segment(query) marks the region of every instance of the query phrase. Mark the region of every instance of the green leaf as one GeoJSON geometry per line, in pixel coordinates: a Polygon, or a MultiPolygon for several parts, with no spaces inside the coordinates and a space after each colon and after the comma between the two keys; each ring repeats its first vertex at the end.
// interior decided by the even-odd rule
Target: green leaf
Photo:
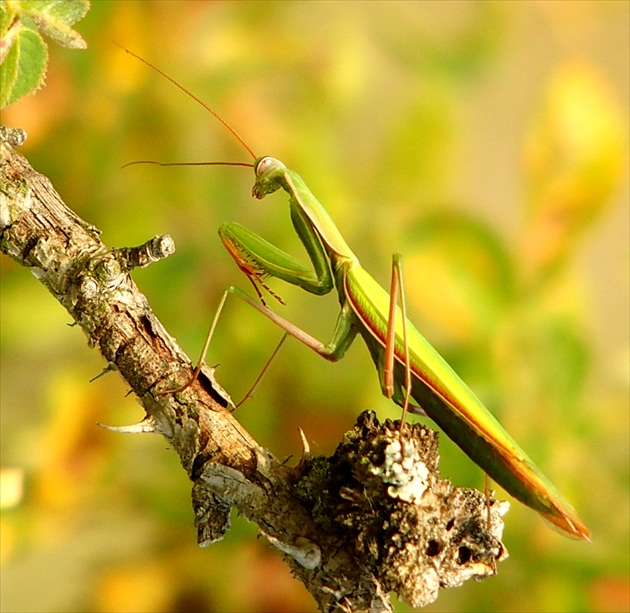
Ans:
{"type": "Polygon", "coordinates": [[[4,41],[4,34],[9,28],[15,16],[15,10],[10,6],[3,2],[0,2],[0,33],[4,41]]]}
{"type": "Polygon", "coordinates": [[[575,321],[569,316],[556,315],[544,322],[541,332],[539,358],[538,364],[540,381],[549,400],[561,409],[568,412],[575,406],[581,395],[587,378],[590,362],[590,353],[586,342],[578,329],[575,321]]]}
{"type": "Polygon", "coordinates": [[[2,73],[0,88],[0,108],[5,108],[23,96],[34,92],[43,85],[47,64],[47,48],[38,30],[65,46],[72,48],[86,48],[87,44],[80,34],[70,27],[88,12],[90,5],[89,0],[15,0],[0,3],[0,62],[2,73]]]}
{"type": "Polygon", "coordinates": [[[460,212],[438,212],[424,218],[421,222],[410,228],[405,238],[407,244],[405,261],[408,301],[413,304],[413,309],[435,325],[445,337],[444,341],[461,343],[474,341],[489,336],[500,319],[502,312],[513,296],[514,286],[514,275],[513,264],[504,245],[492,230],[481,222],[460,212]]]}
{"type": "Polygon", "coordinates": [[[494,343],[497,369],[501,369],[506,398],[511,397],[511,403],[520,406],[532,405],[554,411],[557,416],[569,415],[578,406],[587,378],[591,361],[591,353],[579,323],[571,312],[550,312],[544,300],[534,300],[520,302],[505,323],[494,343]]]}
{"type": "MultiPolygon", "coordinates": [[[[0,65],[3,63],[11,48],[15,38],[19,32],[20,24],[19,20],[15,19],[15,12],[8,7],[4,3],[0,3],[0,34],[1,38],[0,51],[0,65]]],[[[3,79],[5,78],[3,72],[3,79]]]]}
{"type": "Polygon", "coordinates": [[[41,36],[35,31],[22,26],[1,66],[2,76],[0,80],[0,108],[5,108],[23,96],[34,92],[43,85],[47,61],[47,48],[41,36]]]}
{"type": "Polygon", "coordinates": [[[87,44],[80,34],[70,27],[86,14],[90,6],[88,0],[31,0],[21,2],[23,14],[29,17],[43,33],[65,46],[72,48],[86,48],[87,44]]]}

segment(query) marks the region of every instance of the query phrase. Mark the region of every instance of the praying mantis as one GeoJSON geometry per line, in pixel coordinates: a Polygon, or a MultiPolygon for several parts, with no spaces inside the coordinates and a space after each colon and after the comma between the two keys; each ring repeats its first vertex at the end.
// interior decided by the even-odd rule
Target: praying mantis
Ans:
{"type": "Polygon", "coordinates": [[[326,359],[332,361],[340,360],[358,335],[363,338],[375,365],[383,393],[403,408],[403,416],[408,411],[427,415],[492,479],[522,503],[536,511],[566,535],[590,541],[590,533],[573,508],[437,351],[420,333],[407,317],[404,299],[401,255],[393,255],[390,293],[381,287],[362,266],[323,206],[315,197],[300,176],[276,158],[268,156],[258,157],[234,129],[205,103],[161,70],[131,51],[123,49],[152,68],[200,104],[227,128],[253,158],[255,162],[202,162],[197,165],[239,165],[253,168],[255,177],[252,195],[259,200],[281,189],[288,195],[291,220],[312,264],[310,268],[240,224],[226,222],[219,227],[219,235],[226,249],[254,287],[259,302],[234,285],[227,289],[221,304],[229,292],[241,298],[290,335],[326,359]],[[324,344],[279,315],[266,305],[263,291],[283,302],[264,282],[267,277],[277,278],[316,295],[323,295],[337,289],[340,311],[330,342],[324,344]]]}

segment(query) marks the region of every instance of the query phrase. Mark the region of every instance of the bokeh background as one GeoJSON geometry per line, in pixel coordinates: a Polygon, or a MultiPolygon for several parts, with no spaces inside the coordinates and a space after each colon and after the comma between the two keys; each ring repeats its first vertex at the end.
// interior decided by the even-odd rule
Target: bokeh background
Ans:
{"type": "MultiPolygon", "coordinates": [[[[110,2],[99,0],[78,27],[90,47],[82,52],[51,46],[47,87],[3,113],[3,122],[26,129],[30,136],[22,151],[80,216],[102,229],[106,245],[134,246],[159,233],[171,233],[178,249],[172,257],[133,275],[163,322],[195,361],[223,288],[232,282],[248,287],[215,235],[221,221],[238,220],[294,254],[302,253],[289,221],[286,197],[281,194],[258,202],[249,198],[253,177],[247,169],[120,167],[131,160],[248,160],[247,154],[206,111],[111,42],[118,41],[161,67],[221,113],[259,154],[273,154],[299,172],[331,213],[348,242],[377,279],[387,284],[392,251],[403,252],[410,312],[418,328],[436,345],[577,508],[592,532],[593,544],[571,541],[550,530],[533,512],[514,502],[506,519],[505,542],[511,553],[495,578],[444,592],[426,611],[628,611],[628,391],[628,2],[110,2]]],[[[96,421],[117,425],[138,421],[143,414],[116,373],[87,383],[106,366],[63,310],[24,269],[1,258],[1,451],[2,455],[1,586],[2,611],[249,611],[314,611],[304,587],[290,577],[276,552],[240,517],[223,541],[203,550],[196,546],[188,480],[165,440],[156,436],[123,436],[97,428],[96,421]]],[[[382,420],[399,414],[381,395],[375,370],[359,340],[342,362],[330,365],[295,342],[288,342],[254,397],[239,412],[239,419],[279,458],[299,455],[301,426],[316,452],[329,454],[362,409],[375,409],[382,420]]],[[[207,361],[221,364],[218,379],[236,400],[246,393],[281,334],[247,306],[231,301],[225,311],[207,361]]],[[[319,298],[272,281],[287,303],[282,313],[323,340],[329,338],[338,309],[335,295],[319,298]]],[[[483,473],[442,436],[442,472],[460,486],[483,487],[483,473]]]]}

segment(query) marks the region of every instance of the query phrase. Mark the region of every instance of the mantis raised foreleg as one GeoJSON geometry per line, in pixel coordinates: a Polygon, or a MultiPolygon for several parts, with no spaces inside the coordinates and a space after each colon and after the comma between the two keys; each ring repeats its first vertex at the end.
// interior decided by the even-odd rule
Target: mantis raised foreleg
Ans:
{"type": "MultiPolygon", "coordinates": [[[[235,286],[229,289],[295,338],[328,360],[340,360],[358,333],[365,341],[378,372],[383,393],[406,409],[410,400],[441,427],[456,444],[495,481],[516,498],[542,515],[553,524],[570,535],[587,540],[591,534],[573,509],[469,388],[407,318],[404,308],[396,305],[402,279],[399,256],[394,256],[391,295],[377,283],[361,265],[324,208],[313,195],[299,175],[273,157],[257,158],[236,132],[213,111],[201,103],[230,130],[254,158],[255,181],[252,192],[258,200],[280,189],[287,193],[293,225],[312,263],[312,270],[243,226],[233,223],[223,223],[219,230],[221,239],[239,267],[253,284],[261,301],[256,301],[235,286]],[[261,300],[265,289],[264,277],[277,277],[317,295],[326,294],[336,287],[340,305],[340,312],[330,342],[322,343],[273,311],[261,300]]],[[[194,99],[200,101],[162,71],[149,64],[194,99]]]]}

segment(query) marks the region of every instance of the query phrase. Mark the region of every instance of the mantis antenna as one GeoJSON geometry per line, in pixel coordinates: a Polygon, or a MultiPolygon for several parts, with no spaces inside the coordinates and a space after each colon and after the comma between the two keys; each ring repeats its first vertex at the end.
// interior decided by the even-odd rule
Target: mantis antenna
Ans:
{"type": "MultiPolygon", "coordinates": [[[[240,143],[255,160],[257,156],[235,129],[230,125],[216,112],[199,98],[182,85],[159,68],[135,53],[126,48],[115,41],[112,41],[123,50],[148,66],[161,75],[194,100],[209,112],[222,124],[226,127],[229,131],[240,143]]],[[[136,163],[152,163],[165,166],[172,165],[233,165],[252,166],[251,164],[239,163],[214,162],[206,163],[202,162],[198,163],[183,163],[163,164],[155,162],[133,162],[136,163]]]]}

